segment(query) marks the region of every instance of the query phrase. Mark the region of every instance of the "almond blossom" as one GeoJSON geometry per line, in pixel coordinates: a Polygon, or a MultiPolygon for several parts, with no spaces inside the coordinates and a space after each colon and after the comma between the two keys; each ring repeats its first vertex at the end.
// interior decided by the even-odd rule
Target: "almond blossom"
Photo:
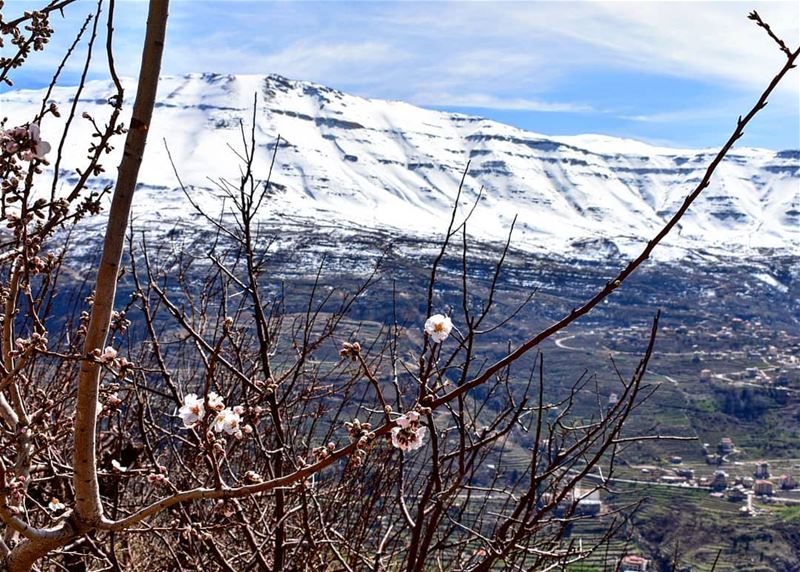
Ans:
{"type": "Polygon", "coordinates": [[[219,433],[224,431],[227,435],[235,435],[241,431],[239,425],[241,420],[240,415],[230,408],[225,408],[221,411],[220,411],[214,421],[214,430],[219,433]]]}
{"type": "Polygon", "coordinates": [[[35,158],[44,160],[45,156],[51,149],[51,145],[47,142],[41,139],[39,123],[31,123],[27,128],[23,126],[3,131],[0,131],[0,150],[10,154],[19,153],[19,157],[24,161],[31,161],[35,158]]]}
{"type": "Polygon", "coordinates": [[[183,404],[178,412],[183,422],[184,428],[193,428],[205,415],[204,400],[193,393],[185,395],[183,404]]]}
{"type": "Polygon", "coordinates": [[[404,429],[412,428],[418,424],[419,418],[419,413],[415,411],[410,411],[396,419],[396,422],[398,426],[404,429]]]}
{"type": "Polygon", "coordinates": [[[225,408],[224,401],[223,397],[214,392],[209,392],[207,398],[209,408],[216,411],[221,411],[225,408]]]}
{"type": "Polygon", "coordinates": [[[50,501],[48,505],[49,510],[53,512],[58,512],[63,510],[67,507],[57,498],[53,497],[50,501]]]}
{"type": "MultiPolygon", "coordinates": [[[[40,131],[40,126],[36,123],[31,123],[28,128],[28,133],[32,146],[32,156],[39,159],[44,159],[44,156],[51,150],[51,146],[48,142],[41,140],[40,131]]],[[[29,160],[24,157],[22,158],[29,160]]]]}
{"type": "Polygon", "coordinates": [[[97,354],[97,360],[103,363],[112,363],[116,358],[118,354],[117,350],[110,346],[107,346],[102,353],[97,354]]]}
{"type": "Polygon", "coordinates": [[[450,317],[440,314],[434,314],[427,319],[424,326],[425,333],[431,337],[435,343],[442,343],[449,335],[453,327],[450,317]]]}
{"type": "Polygon", "coordinates": [[[419,425],[419,414],[415,411],[411,411],[396,419],[397,426],[391,429],[391,440],[393,446],[404,451],[410,451],[421,448],[426,431],[425,427],[419,425]]]}

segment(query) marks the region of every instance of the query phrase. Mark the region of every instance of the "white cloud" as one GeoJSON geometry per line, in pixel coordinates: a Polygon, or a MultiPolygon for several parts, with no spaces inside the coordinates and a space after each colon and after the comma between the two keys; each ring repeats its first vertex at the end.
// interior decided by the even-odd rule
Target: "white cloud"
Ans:
{"type": "Polygon", "coordinates": [[[484,93],[458,94],[438,93],[440,94],[421,94],[412,98],[412,102],[419,105],[436,106],[444,106],[504,110],[546,112],[590,112],[595,110],[591,105],[575,103],[552,102],[521,98],[503,98],[484,93]]]}
{"type": "MultiPolygon", "coordinates": [[[[711,115],[723,119],[716,111],[723,108],[735,117],[768,82],[786,58],[762,30],[746,18],[753,6],[791,46],[800,44],[800,3],[792,2],[392,2],[216,2],[193,0],[173,2],[163,70],[167,75],[201,71],[262,74],[279,73],[293,78],[311,80],[368,97],[397,99],[439,107],[468,107],[508,111],[591,112],[644,124],[689,122],[711,115]],[[663,96],[655,106],[637,96],[636,88],[657,77],[659,89],[676,79],[673,101],[663,96]],[[622,82],[627,85],[602,85],[604,75],[622,82]],[[590,86],[603,88],[605,100],[593,93],[590,86]]],[[[139,2],[119,2],[115,45],[121,74],[136,75],[146,6],[139,2]]],[[[776,110],[797,122],[800,75],[796,70],[777,90],[767,113],[776,110]]],[[[48,70],[72,38],[57,32],[55,43],[30,70],[48,70]]],[[[94,1],[78,0],[80,9],[93,9],[94,1]]],[[[73,72],[81,67],[79,57],[68,66],[73,72]]],[[[793,129],[792,122],[784,120],[787,129],[793,129]]]]}
{"type": "MultiPolygon", "coordinates": [[[[315,4],[260,2],[207,2],[198,0],[174,3],[165,61],[166,73],[209,71],[229,73],[280,73],[301,79],[382,87],[381,97],[395,89],[402,98],[413,92],[436,91],[441,93],[486,92],[496,97],[525,99],[531,95],[548,93],[556,84],[586,69],[629,69],[651,74],[666,74],[707,82],[723,80],[744,87],[764,85],[784,57],[766,35],[745,17],[754,5],[789,44],[800,44],[800,2],[519,2],[493,3],[480,2],[315,4]]],[[[122,74],[135,74],[143,24],[143,4],[125,1],[119,5],[120,19],[115,43],[122,74]]],[[[48,66],[62,51],[50,50],[38,61],[48,66]]],[[[800,93],[800,73],[786,83],[794,93],[800,93]]],[[[93,2],[81,1],[74,13],[93,7],[93,2]]],[[[55,37],[57,42],[67,43],[69,33],[55,37]]]]}
{"type": "MultiPolygon", "coordinates": [[[[763,31],[745,17],[754,4],[734,2],[696,2],[690,3],[639,2],[635,3],[594,3],[585,18],[569,18],[561,30],[572,37],[615,55],[619,62],[643,71],[671,74],[703,80],[721,78],[750,86],[760,86],[774,75],[775,70],[785,57],[763,31]]],[[[763,2],[755,5],[778,33],[793,45],[800,43],[800,4],[792,2],[763,2]]]]}
{"type": "Polygon", "coordinates": [[[431,36],[443,39],[444,45],[466,37],[473,46],[490,46],[496,51],[516,56],[512,62],[497,60],[490,73],[497,75],[502,71],[525,73],[547,67],[548,78],[567,75],[582,67],[627,68],[647,73],[674,75],[704,81],[724,80],[747,86],[763,85],[785,57],[763,31],[746,17],[754,5],[777,33],[791,45],[800,44],[800,3],[789,2],[595,2],[511,2],[507,3],[454,3],[436,4],[415,12],[397,10],[396,27],[426,29],[431,36]]]}

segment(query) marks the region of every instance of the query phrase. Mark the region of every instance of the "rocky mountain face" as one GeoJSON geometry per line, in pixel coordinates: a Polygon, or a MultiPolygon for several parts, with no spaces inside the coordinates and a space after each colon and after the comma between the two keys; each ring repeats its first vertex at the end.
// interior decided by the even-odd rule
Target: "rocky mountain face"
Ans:
{"type": "MultiPolygon", "coordinates": [[[[219,180],[238,181],[243,128],[246,137],[255,119],[255,176],[265,180],[275,154],[271,197],[261,213],[264,223],[327,226],[344,235],[363,228],[417,236],[440,235],[446,228],[463,172],[467,171],[459,205],[460,219],[478,202],[467,228],[472,237],[484,241],[503,241],[515,216],[514,245],[528,251],[591,258],[634,253],[674,211],[701,178],[715,151],[658,147],[636,141],[595,135],[553,137],[530,132],[478,117],[423,109],[402,102],[364,99],[316,84],[279,77],[195,74],[163,78],[142,173],[136,208],[137,224],[152,227],[192,223],[197,218],[181,190],[166,151],[167,146],[182,181],[198,204],[213,214],[223,208],[219,180]]],[[[666,257],[750,256],[765,249],[794,253],[800,246],[800,150],[777,151],[736,147],[719,168],[715,178],[659,254],[666,257]]],[[[107,97],[114,91],[108,82],[90,82],[79,97],[77,124],[88,142],[90,123],[79,115],[85,111],[100,121],[109,112],[107,97]]],[[[0,95],[0,113],[14,123],[25,122],[41,104],[44,91],[20,90],[0,95]]],[[[67,145],[61,167],[67,182],[84,160],[85,148],[67,145]]],[[[57,87],[49,97],[65,110],[74,99],[75,89],[57,87]]],[[[42,137],[56,142],[62,126],[49,117],[42,127],[42,137]]],[[[110,156],[106,170],[111,173],[119,158],[110,156]]],[[[127,81],[126,92],[130,98],[135,86],[127,81]]]]}

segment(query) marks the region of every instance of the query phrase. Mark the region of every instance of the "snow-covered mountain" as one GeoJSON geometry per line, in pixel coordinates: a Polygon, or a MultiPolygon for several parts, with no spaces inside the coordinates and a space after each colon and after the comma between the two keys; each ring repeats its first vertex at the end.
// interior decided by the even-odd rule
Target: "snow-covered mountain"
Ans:
{"type": "MultiPolygon", "coordinates": [[[[195,221],[165,152],[164,139],[183,181],[209,211],[219,210],[220,192],[212,181],[225,178],[236,182],[241,164],[234,151],[241,149],[240,121],[249,131],[256,97],[256,176],[266,177],[278,135],[282,136],[272,177],[277,192],[263,210],[264,221],[304,220],[343,229],[373,228],[439,236],[446,228],[461,175],[470,162],[460,208],[466,214],[483,186],[483,195],[467,229],[479,239],[503,240],[514,216],[519,216],[513,244],[521,248],[565,254],[606,255],[614,251],[633,252],[673,213],[700,178],[716,150],[675,149],[598,135],[552,137],[522,130],[482,118],[419,108],[402,102],[364,99],[316,84],[271,76],[193,74],[163,78],[135,206],[139,223],[168,224],[175,220],[195,221]]],[[[800,150],[776,151],[736,147],[720,167],[712,183],[690,211],[662,254],[681,256],[688,250],[745,255],[763,247],[800,253],[800,150]]],[[[0,113],[14,125],[28,120],[41,103],[44,91],[19,90],[0,95],[0,113]]],[[[99,118],[108,114],[107,98],[113,91],[108,82],[90,82],[82,94],[77,108],[99,118]]],[[[85,161],[85,149],[74,145],[66,147],[62,168],[71,173],[85,161]]],[[[50,98],[66,110],[75,89],[56,88],[50,98]]],[[[50,117],[42,127],[43,138],[57,141],[59,125],[50,117]]],[[[91,131],[88,120],[75,119],[87,138],[91,131]]],[[[112,173],[117,156],[109,158],[105,168],[112,173]]],[[[135,87],[129,80],[125,91],[131,98],[135,87]]]]}

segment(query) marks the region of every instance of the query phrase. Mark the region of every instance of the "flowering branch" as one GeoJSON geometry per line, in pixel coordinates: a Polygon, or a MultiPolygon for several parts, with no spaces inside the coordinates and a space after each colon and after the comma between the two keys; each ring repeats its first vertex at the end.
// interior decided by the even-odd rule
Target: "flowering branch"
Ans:
{"type": "MultiPolygon", "coordinates": [[[[799,49],[793,52],[786,63],[772,80],[749,112],[737,122],[736,128],[709,165],[701,181],[687,196],[681,206],[665,225],[645,247],[640,254],[625,267],[596,294],[581,306],[572,310],[568,315],[529,339],[475,377],[439,397],[428,394],[420,401],[420,406],[435,410],[465,395],[472,389],[485,383],[539,344],[590,311],[609,296],[649,257],[654,249],[674,227],[709,183],[716,169],[736,141],[743,135],[745,127],[766,104],[768,97],[794,64],[800,53],[799,49]]],[[[263,482],[225,489],[200,487],[169,496],[116,521],[103,520],[99,526],[103,530],[120,531],[179,503],[204,499],[227,499],[240,498],[272,490],[280,490],[302,482],[335,463],[354,454],[362,445],[356,441],[290,473],[263,482]]],[[[609,449],[629,440],[618,437],[624,422],[635,404],[631,396],[636,395],[652,350],[658,318],[656,318],[647,351],[630,384],[625,386],[625,393],[613,410],[619,415],[609,437],[602,432],[589,433],[594,441],[604,435],[606,439],[599,449],[572,482],[577,482],[609,449]]],[[[437,316],[425,328],[433,343],[444,341],[452,326],[446,316],[437,316]]],[[[404,417],[398,420],[388,421],[371,432],[374,439],[386,438],[392,433],[406,428],[410,420],[404,417]]],[[[564,453],[568,456],[574,453],[580,445],[575,444],[564,453]]]]}

